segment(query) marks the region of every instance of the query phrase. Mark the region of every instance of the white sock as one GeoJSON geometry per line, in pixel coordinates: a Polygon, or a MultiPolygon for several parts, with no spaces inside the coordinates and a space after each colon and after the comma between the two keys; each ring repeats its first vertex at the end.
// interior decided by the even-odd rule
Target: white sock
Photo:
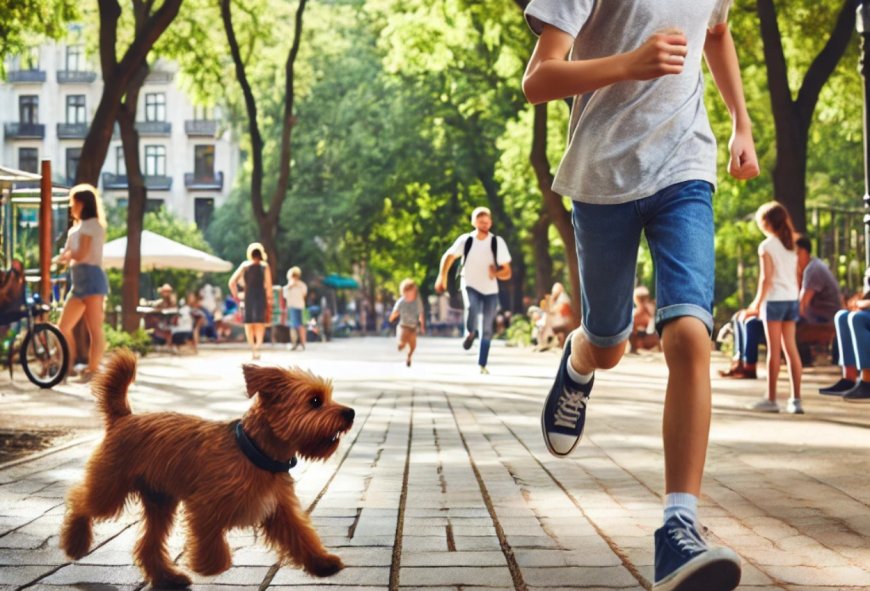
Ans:
{"type": "Polygon", "coordinates": [[[678,514],[692,522],[696,522],[697,512],[697,505],[698,501],[697,497],[689,493],[668,493],[665,500],[664,517],[665,522],[671,517],[678,514]]]}
{"type": "Polygon", "coordinates": [[[581,386],[586,384],[590,382],[594,374],[592,373],[586,374],[582,374],[573,368],[570,358],[566,367],[568,376],[574,383],[581,386]]]}

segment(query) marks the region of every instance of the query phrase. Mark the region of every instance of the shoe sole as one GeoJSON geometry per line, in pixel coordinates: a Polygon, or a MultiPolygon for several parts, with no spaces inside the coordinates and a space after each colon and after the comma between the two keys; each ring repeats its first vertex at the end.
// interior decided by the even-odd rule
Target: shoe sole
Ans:
{"type": "Polygon", "coordinates": [[[839,392],[835,391],[825,391],[819,390],[819,394],[821,395],[830,396],[843,397],[846,392],[848,392],[848,390],[840,391],[839,392]]]}
{"type": "Polygon", "coordinates": [[[850,403],[870,403],[870,398],[849,398],[844,396],[843,400],[850,403]]]}
{"type": "MultiPolygon", "coordinates": [[[[580,442],[582,438],[582,432],[572,447],[566,453],[559,453],[551,446],[545,421],[547,406],[546,399],[541,414],[541,427],[545,444],[550,454],[558,458],[564,458],[569,456],[574,450],[580,442]]],[[[570,356],[569,346],[574,333],[572,331],[566,338],[566,345],[563,352],[558,371],[561,372],[563,363],[567,363],[570,356]]],[[[547,398],[549,400],[549,393],[547,398]]]]}
{"type": "Polygon", "coordinates": [[[726,548],[714,548],[690,561],[685,566],[670,577],[654,584],[651,591],[731,591],[737,587],[741,578],[741,570],[739,559],[734,552],[726,548]]]}

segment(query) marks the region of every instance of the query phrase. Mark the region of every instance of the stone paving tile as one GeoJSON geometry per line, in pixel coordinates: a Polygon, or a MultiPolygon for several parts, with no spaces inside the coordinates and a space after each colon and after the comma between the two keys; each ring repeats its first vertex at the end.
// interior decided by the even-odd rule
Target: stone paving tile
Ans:
{"type": "Polygon", "coordinates": [[[99,566],[72,564],[62,568],[39,582],[50,585],[73,585],[93,583],[99,583],[115,585],[135,585],[141,581],[141,574],[138,568],[133,566],[99,566]]]}
{"type": "Polygon", "coordinates": [[[459,566],[455,567],[401,567],[399,575],[400,585],[410,587],[427,587],[439,585],[472,585],[485,586],[489,585],[496,586],[512,586],[512,580],[508,569],[501,567],[470,567],[459,566]]]}
{"type": "Polygon", "coordinates": [[[349,567],[325,579],[320,579],[312,576],[299,569],[284,567],[277,572],[272,580],[272,585],[319,585],[324,582],[333,585],[389,586],[390,569],[386,567],[349,567]]]}

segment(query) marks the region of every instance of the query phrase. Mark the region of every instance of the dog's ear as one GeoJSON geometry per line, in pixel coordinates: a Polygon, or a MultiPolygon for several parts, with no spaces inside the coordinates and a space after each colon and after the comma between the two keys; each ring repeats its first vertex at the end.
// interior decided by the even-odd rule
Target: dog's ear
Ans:
{"type": "Polygon", "coordinates": [[[246,385],[246,393],[249,398],[259,393],[262,398],[270,398],[272,394],[282,388],[286,382],[286,373],[279,368],[249,364],[244,364],[243,369],[246,385]]]}

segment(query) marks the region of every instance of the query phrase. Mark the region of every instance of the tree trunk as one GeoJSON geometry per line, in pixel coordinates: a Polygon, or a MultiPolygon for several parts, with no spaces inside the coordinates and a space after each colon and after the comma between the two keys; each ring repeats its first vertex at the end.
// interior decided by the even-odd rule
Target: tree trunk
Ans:
{"type": "Polygon", "coordinates": [[[833,72],[848,47],[854,29],[856,10],[860,0],[844,0],[834,28],[825,46],[812,62],[804,78],[796,99],[792,98],[781,34],[778,26],[776,8],[773,0],[756,0],[772,107],[776,130],[777,156],[773,174],[775,198],[788,209],[797,230],[801,232],[806,232],[806,172],[809,130],[821,90],[833,72]]]}
{"type": "Polygon", "coordinates": [[[556,227],[565,248],[566,261],[569,271],[572,309],[576,319],[581,319],[579,266],[574,245],[574,234],[571,214],[565,207],[561,196],[554,192],[552,188],[553,179],[547,154],[547,126],[548,116],[546,104],[535,105],[532,147],[530,155],[530,161],[535,172],[539,188],[542,194],[546,210],[552,222],[556,227]]]}
{"type": "Polygon", "coordinates": [[[542,204],[542,210],[539,215],[538,219],[532,227],[532,233],[534,249],[535,270],[536,278],[536,302],[540,301],[545,296],[550,292],[553,282],[553,261],[549,251],[550,244],[549,239],[549,229],[551,225],[551,220],[549,214],[544,210],[542,204]]]}
{"type": "Polygon", "coordinates": [[[259,127],[256,101],[246,73],[246,68],[232,22],[230,0],[221,0],[220,5],[222,21],[230,48],[238,81],[242,89],[248,120],[248,130],[251,137],[252,150],[251,200],[254,218],[258,226],[260,238],[269,260],[274,282],[278,276],[278,260],[277,239],[281,209],[287,197],[291,169],[290,164],[292,157],[292,129],[296,122],[293,112],[295,96],[295,63],[300,46],[303,27],[303,17],[307,0],[300,0],[296,10],[294,38],[285,65],[285,91],[278,179],[267,211],[263,197],[263,182],[264,178],[263,155],[264,143],[259,127]]]}
{"type": "Polygon", "coordinates": [[[141,269],[141,237],[143,228],[145,208],[147,201],[147,191],[141,169],[139,155],[139,135],[135,125],[139,93],[149,72],[148,64],[144,63],[137,75],[132,78],[118,116],[128,182],[127,237],[127,247],[124,260],[122,295],[122,326],[125,331],[132,332],[139,327],[139,317],[136,311],[139,299],[139,284],[141,269]]]}

